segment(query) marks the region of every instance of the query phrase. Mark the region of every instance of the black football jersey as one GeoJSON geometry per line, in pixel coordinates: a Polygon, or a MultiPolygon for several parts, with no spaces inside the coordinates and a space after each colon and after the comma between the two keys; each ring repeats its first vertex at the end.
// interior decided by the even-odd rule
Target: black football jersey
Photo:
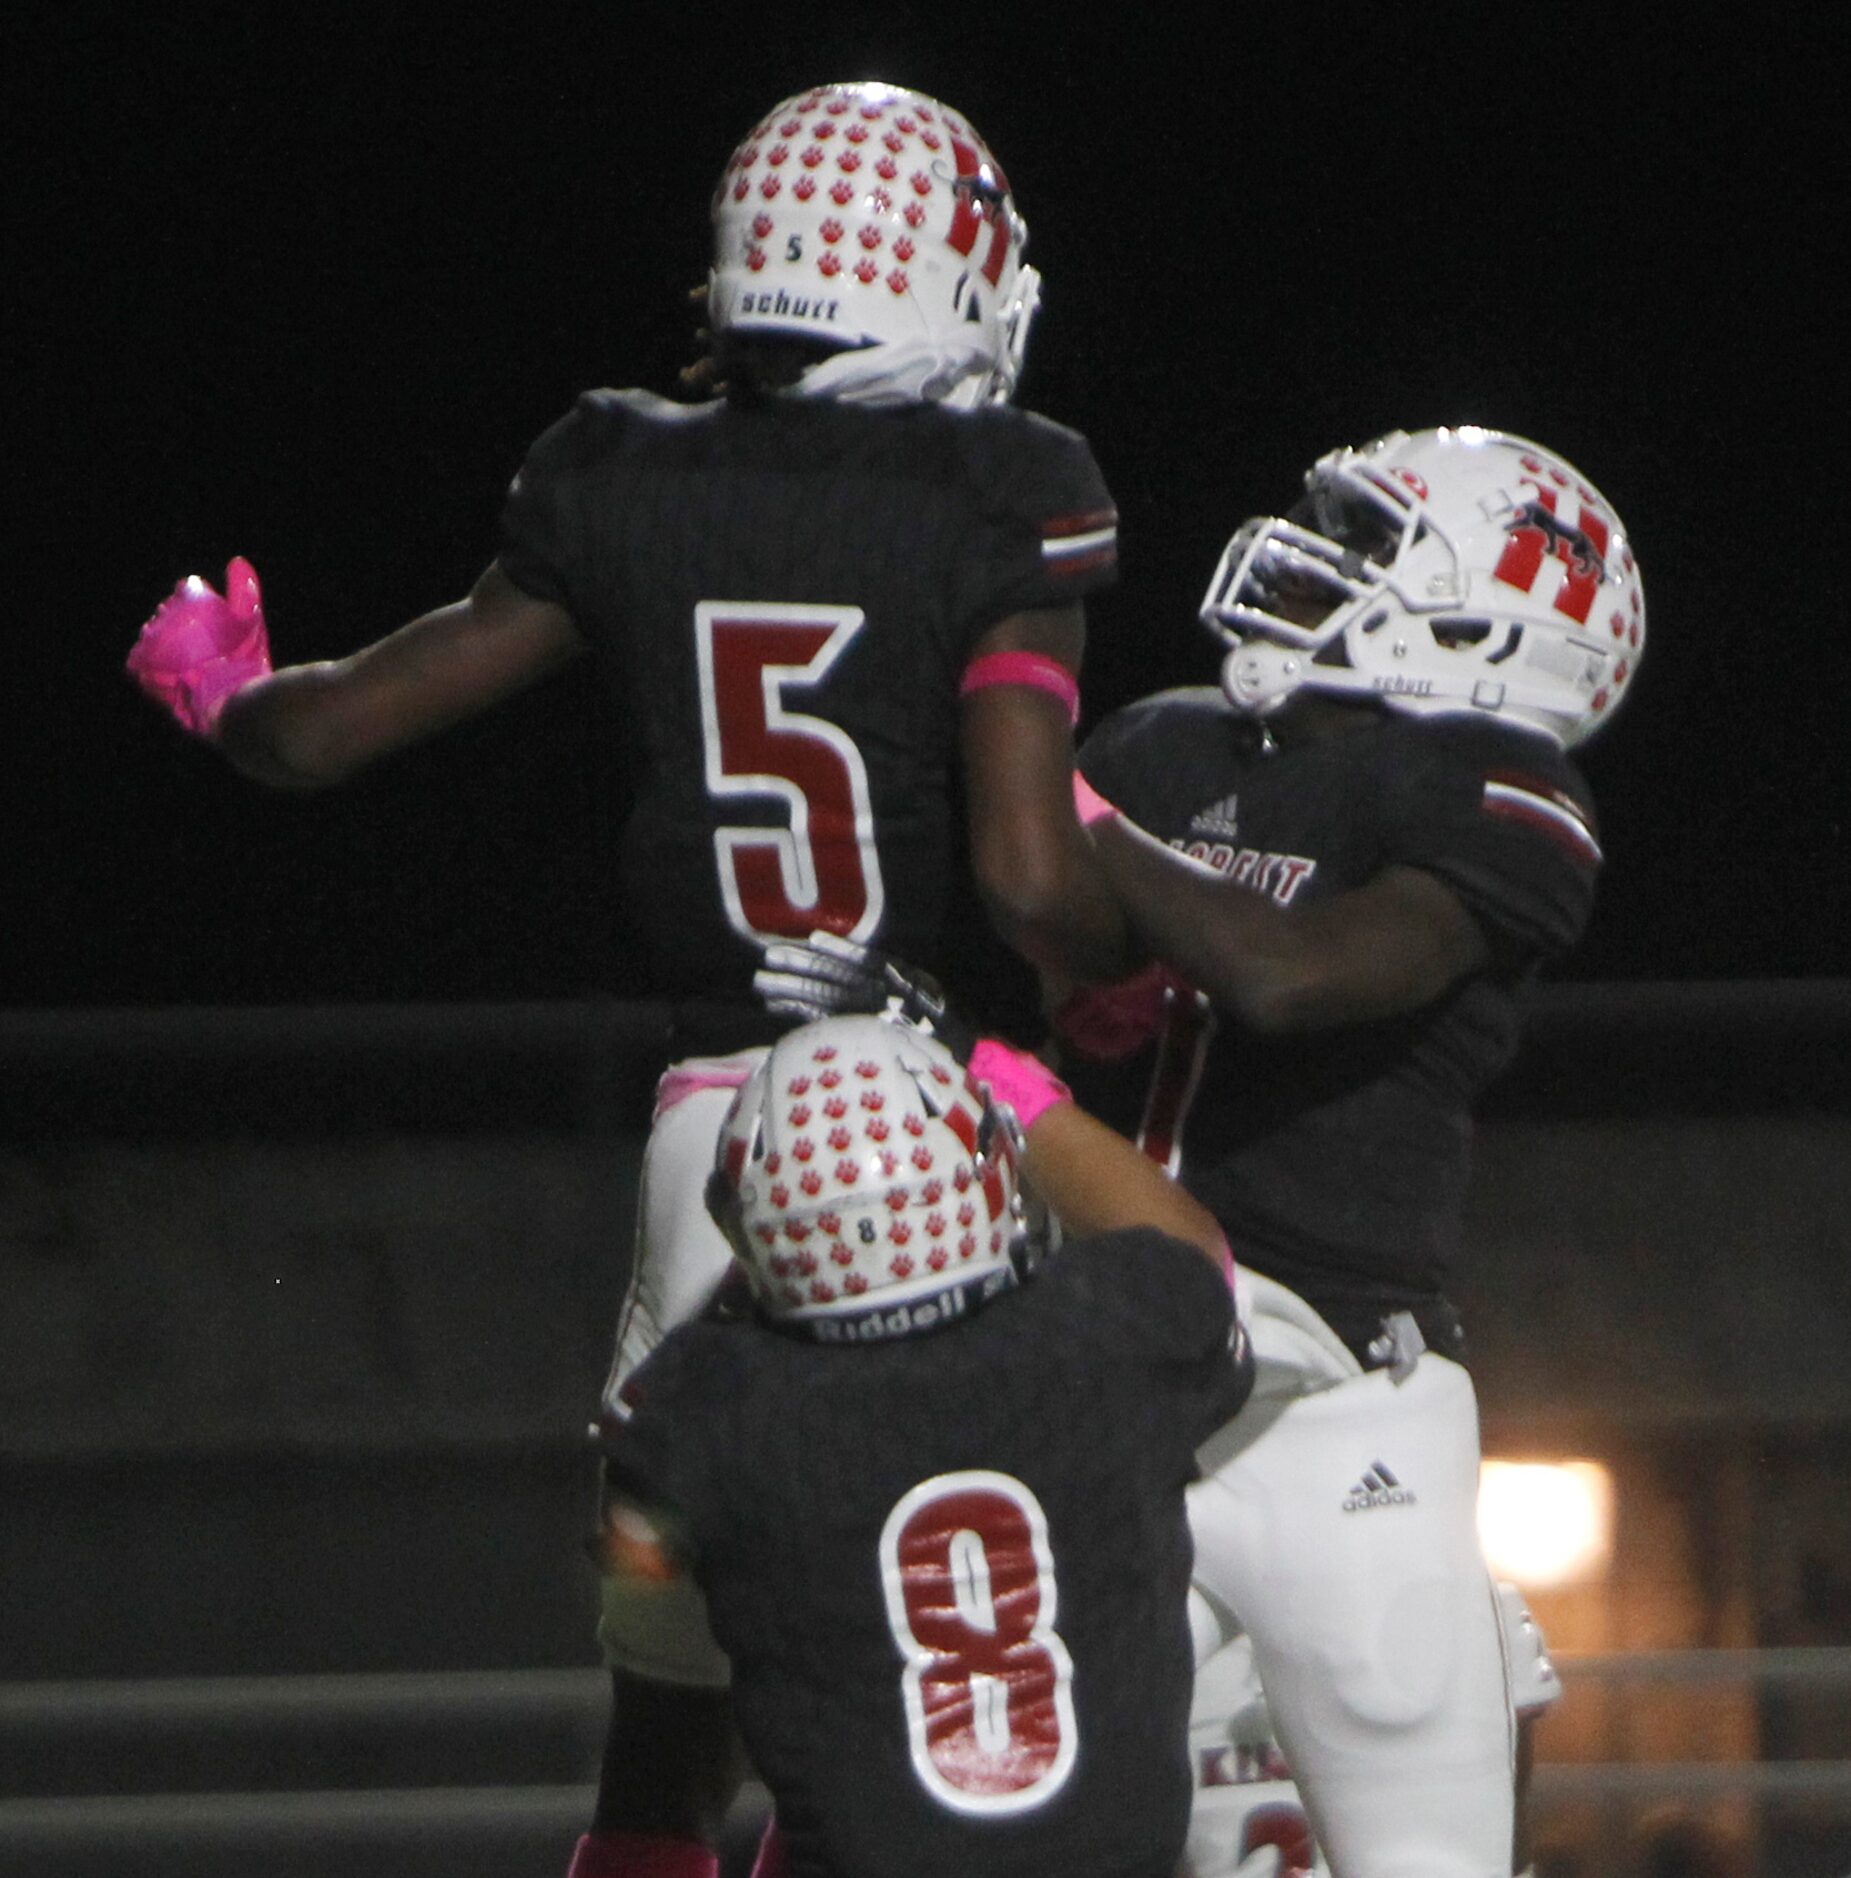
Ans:
{"type": "MultiPolygon", "coordinates": [[[[779,395],[683,407],[639,391],[591,391],[531,449],[506,501],[500,565],[522,590],[567,608],[594,649],[630,738],[634,787],[620,860],[626,902],[642,933],[658,995],[746,996],[759,937],[800,937],[819,927],[868,941],[937,971],[978,1005],[1000,944],[987,937],[968,872],[958,780],[956,684],[977,640],[1012,611],[1067,604],[1112,578],[1116,557],[1112,501],[1082,437],[1012,406],[957,413],[932,404],[883,409],[779,395]],[[949,932],[958,938],[961,970],[947,957],[949,932]]],[[[1019,992],[1025,968],[998,965],[1019,992]]]]}
{"type": "Polygon", "coordinates": [[[1192,1668],[1185,1602],[1192,1552],[1183,1503],[1196,1445],[1240,1406],[1249,1378],[1228,1352],[1233,1315],[1226,1285],[1197,1251],[1141,1229],[1076,1242],[1045,1263],[1033,1279],[948,1328],[883,1344],[821,1345],[753,1321],[690,1324],[674,1332],[630,1381],[631,1418],[608,1433],[613,1477],[632,1494],[675,1510],[734,1674],[735,1712],[755,1764],[774,1795],[797,1878],[1171,1878],[1184,1838],[1190,1790],[1186,1735],[1192,1668]]]}
{"type": "Polygon", "coordinates": [[[1493,964],[1428,1007],[1379,1023],[1269,1038],[1249,1033],[1184,999],[1173,1003],[1164,1035],[1129,1066],[1071,1065],[1077,1095],[1165,1159],[1180,1152],[1179,1176],[1225,1226],[1237,1260],[1301,1292],[1353,1341],[1372,1335],[1382,1312],[1439,1300],[1457,1250],[1475,1100],[1516,1049],[1521,990],[1540,962],[1573,946],[1589,917],[1600,856],[1587,785],[1551,739],[1483,716],[1380,714],[1342,733],[1270,749],[1215,689],[1189,689],[1146,699],[1109,718],[1087,742],[1080,761],[1089,781],[1139,825],[1175,848],[1292,908],[1356,887],[1394,863],[1425,869],[1446,881],[1483,927],[1493,964]]]}

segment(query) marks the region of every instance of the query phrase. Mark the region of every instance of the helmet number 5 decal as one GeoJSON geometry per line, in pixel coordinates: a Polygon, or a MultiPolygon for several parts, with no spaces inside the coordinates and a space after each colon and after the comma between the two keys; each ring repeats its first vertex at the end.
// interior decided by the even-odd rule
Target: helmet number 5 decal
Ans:
{"type": "Polygon", "coordinates": [[[963,1814],[993,1816],[1028,1812],[1052,1798],[1070,1774],[1078,1748],[1069,1653],[1055,1628],[1056,1584],[1045,1516],[1035,1495],[1019,1480],[997,1471],[971,1470],[928,1478],[901,1497],[884,1524],[879,1554],[889,1623],[903,1662],[902,1692],[915,1774],[938,1803],[963,1814]]]}
{"type": "Polygon", "coordinates": [[[730,924],[747,939],[798,938],[820,928],[860,941],[874,934],[885,907],[866,764],[851,735],[829,720],[787,709],[788,694],[816,690],[865,623],[860,608],[703,601],[695,610],[706,785],[710,799],[767,798],[784,805],[786,826],[717,826],[713,838],[721,890],[730,924]]]}

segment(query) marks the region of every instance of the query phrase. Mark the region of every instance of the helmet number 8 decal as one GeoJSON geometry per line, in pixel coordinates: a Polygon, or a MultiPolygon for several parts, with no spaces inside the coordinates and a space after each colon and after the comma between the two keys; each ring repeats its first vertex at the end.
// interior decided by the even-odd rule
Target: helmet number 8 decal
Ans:
{"type": "Polygon", "coordinates": [[[1031,1489],[1012,1476],[984,1469],[938,1475],[910,1489],[891,1510],[881,1536],[880,1559],[889,1623],[903,1662],[902,1689],[914,1772],[936,1802],[961,1814],[992,1816],[1025,1812],[1043,1805],[1063,1786],[1073,1766],[1078,1746],[1069,1652],[1055,1629],[1056,1585],[1045,1516],[1031,1489]]]}
{"type": "Polygon", "coordinates": [[[706,784],[710,798],[755,797],[780,801],[788,814],[787,826],[717,826],[713,836],[721,892],[731,926],[746,939],[797,938],[821,928],[858,941],[874,934],[885,907],[866,764],[852,737],[832,721],[787,709],[787,693],[818,688],[865,622],[859,608],[703,602],[695,610],[706,784]]]}

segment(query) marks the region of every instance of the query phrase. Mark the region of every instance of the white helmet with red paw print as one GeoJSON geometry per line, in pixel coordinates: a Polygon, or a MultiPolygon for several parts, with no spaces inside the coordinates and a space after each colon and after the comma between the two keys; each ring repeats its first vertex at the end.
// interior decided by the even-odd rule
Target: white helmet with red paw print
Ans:
{"type": "Polygon", "coordinates": [[[883,1017],[829,1017],[785,1034],[741,1089],[721,1130],[707,1203],[744,1264],[765,1314],[831,1343],[888,1341],[966,1319],[984,1300],[1016,1284],[1036,1247],[1018,1166],[1020,1143],[1009,1114],[992,1106],[958,1060],[937,1039],[883,1017]]]}
{"type": "Polygon", "coordinates": [[[937,401],[964,408],[1008,399],[1018,374],[1039,289],[1038,275],[1021,262],[1027,232],[1003,171],[963,116],[923,94],[876,82],[824,85],[780,102],[736,149],[717,187],[712,208],[714,250],[706,310],[712,332],[809,340],[835,349],[799,381],[802,393],[879,403],[937,401]]]}
{"type": "Polygon", "coordinates": [[[1416,714],[1480,711],[1528,725],[1573,746],[1602,724],[1624,696],[1644,647],[1645,611],[1639,567],[1615,511],[1589,482],[1559,456],[1518,436],[1473,427],[1391,433],[1361,448],[1329,453],[1306,477],[1307,497],[1286,517],[1249,520],[1229,543],[1202,605],[1202,617],[1231,647],[1222,670],[1223,688],[1239,710],[1264,718],[1300,689],[1372,698],[1416,714]]]}

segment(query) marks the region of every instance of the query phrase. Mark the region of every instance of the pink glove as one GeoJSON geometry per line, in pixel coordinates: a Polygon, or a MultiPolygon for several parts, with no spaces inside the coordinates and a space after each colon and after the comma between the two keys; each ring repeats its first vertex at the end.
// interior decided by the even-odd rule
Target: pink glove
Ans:
{"type": "Polygon", "coordinates": [[[218,717],[228,697],[255,679],[269,674],[272,668],[257,574],[241,556],[227,564],[225,597],[196,575],[183,580],[144,625],[125,667],[140,688],[170,713],[188,731],[209,739],[215,735],[218,717]]]}
{"type": "Polygon", "coordinates": [[[1086,1056],[1107,1063],[1131,1055],[1160,1031],[1166,1010],[1166,993],[1176,981],[1163,965],[1155,963],[1117,984],[1081,986],[1051,1016],[1056,1032],[1086,1056]]]}

